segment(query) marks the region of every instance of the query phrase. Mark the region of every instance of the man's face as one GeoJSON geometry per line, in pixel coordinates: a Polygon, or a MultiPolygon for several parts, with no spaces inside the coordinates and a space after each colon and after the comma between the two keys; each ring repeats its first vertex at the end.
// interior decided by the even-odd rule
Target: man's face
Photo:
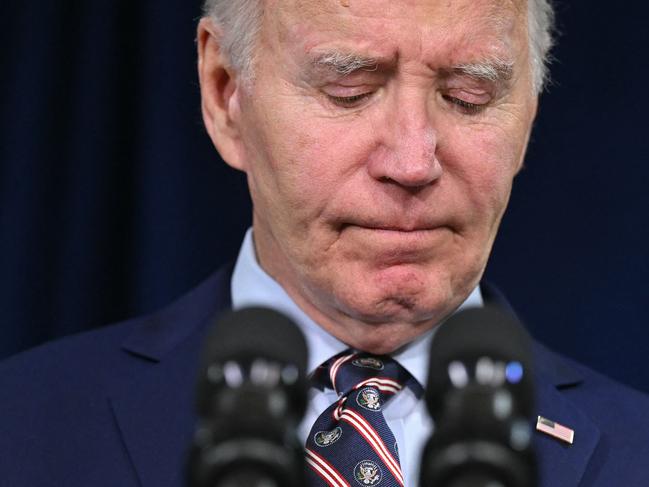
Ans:
{"type": "Polygon", "coordinates": [[[268,0],[256,55],[254,82],[248,90],[240,84],[235,94],[235,123],[241,137],[236,140],[237,156],[227,162],[246,171],[254,207],[254,235],[259,262],[319,324],[349,345],[377,353],[389,353],[429,329],[459,306],[479,281],[510,194],[512,180],[521,165],[536,107],[529,70],[526,2],[487,0],[268,0]]]}

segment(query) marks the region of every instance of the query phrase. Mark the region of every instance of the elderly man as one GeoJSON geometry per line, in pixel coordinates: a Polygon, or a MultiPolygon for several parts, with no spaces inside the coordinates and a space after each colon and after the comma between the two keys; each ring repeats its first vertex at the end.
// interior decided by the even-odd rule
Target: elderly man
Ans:
{"type": "MultiPolygon", "coordinates": [[[[254,208],[253,226],[245,238],[235,266],[222,270],[183,299],[157,314],[63,341],[12,359],[1,370],[0,484],[11,486],[182,486],[183,464],[193,427],[192,390],[200,345],[213,316],[230,308],[255,304],[270,305],[292,316],[305,333],[309,347],[311,371],[353,349],[360,368],[382,367],[385,360],[410,383],[385,406],[385,423],[393,439],[380,446],[389,464],[377,478],[377,463],[369,458],[355,464],[366,480],[333,466],[323,475],[318,453],[307,459],[313,485],[416,485],[422,446],[432,428],[420,398],[429,345],[437,325],[461,307],[504,302],[480,281],[517,172],[521,167],[545,76],[545,60],[551,44],[552,9],[545,0],[209,0],[198,28],[199,71],[205,127],[226,163],[246,173],[254,208]]],[[[572,445],[539,431],[535,439],[543,487],[649,485],[648,399],[536,345],[537,412],[575,431],[572,445]]],[[[311,436],[312,426],[337,398],[334,390],[312,388],[308,413],[299,433],[306,442],[321,438],[323,447],[339,440],[335,430],[311,436]]],[[[364,404],[368,408],[379,403],[370,393],[364,404]]]]}

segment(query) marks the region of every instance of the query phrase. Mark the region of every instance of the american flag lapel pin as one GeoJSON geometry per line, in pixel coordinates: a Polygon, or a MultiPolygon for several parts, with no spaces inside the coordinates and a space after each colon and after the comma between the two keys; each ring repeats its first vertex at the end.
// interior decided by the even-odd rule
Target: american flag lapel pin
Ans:
{"type": "Polygon", "coordinates": [[[537,420],[536,429],[555,438],[572,445],[574,438],[574,430],[541,416],[538,416],[537,420]]]}

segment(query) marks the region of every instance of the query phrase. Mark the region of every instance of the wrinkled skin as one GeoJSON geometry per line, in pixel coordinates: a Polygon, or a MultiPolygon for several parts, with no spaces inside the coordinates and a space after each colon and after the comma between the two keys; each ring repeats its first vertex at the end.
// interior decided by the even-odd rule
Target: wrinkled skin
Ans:
{"type": "Polygon", "coordinates": [[[263,268],[285,288],[298,305],[326,330],[352,347],[375,353],[390,353],[435,326],[464,301],[481,277],[511,190],[512,180],[521,166],[536,110],[528,51],[526,2],[482,0],[304,0],[268,0],[256,51],[253,83],[247,83],[226,64],[219,53],[219,31],[208,19],[200,22],[198,38],[203,111],[207,130],[227,164],[246,172],[254,208],[253,223],[257,256],[263,268]],[[374,63],[345,75],[313,61],[332,50],[375,59],[374,63]],[[467,74],[456,67],[496,60],[507,62],[512,71],[495,80],[467,74]]]}

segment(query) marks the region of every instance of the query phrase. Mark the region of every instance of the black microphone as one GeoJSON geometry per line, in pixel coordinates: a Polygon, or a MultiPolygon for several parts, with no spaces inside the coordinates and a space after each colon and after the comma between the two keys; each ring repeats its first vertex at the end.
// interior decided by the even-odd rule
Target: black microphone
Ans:
{"type": "Polygon", "coordinates": [[[275,311],[263,308],[248,308],[230,313],[217,320],[206,342],[197,391],[197,407],[199,419],[188,461],[189,487],[304,487],[304,448],[297,438],[296,429],[306,409],[307,397],[306,367],[307,351],[304,335],[290,319],[275,311]]]}
{"type": "Polygon", "coordinates": [[[536,487],[536,460],[531,446],[533,402],[534,393],[531,372],[531,346],[529,336],[515,318],[494,308],[473,308],[457,313],[441,325],[431,345],[428,383],[426,390],[426,403],[434,423],[434,431],[423,452],[420,477],[420,487],[536,487]]]}

